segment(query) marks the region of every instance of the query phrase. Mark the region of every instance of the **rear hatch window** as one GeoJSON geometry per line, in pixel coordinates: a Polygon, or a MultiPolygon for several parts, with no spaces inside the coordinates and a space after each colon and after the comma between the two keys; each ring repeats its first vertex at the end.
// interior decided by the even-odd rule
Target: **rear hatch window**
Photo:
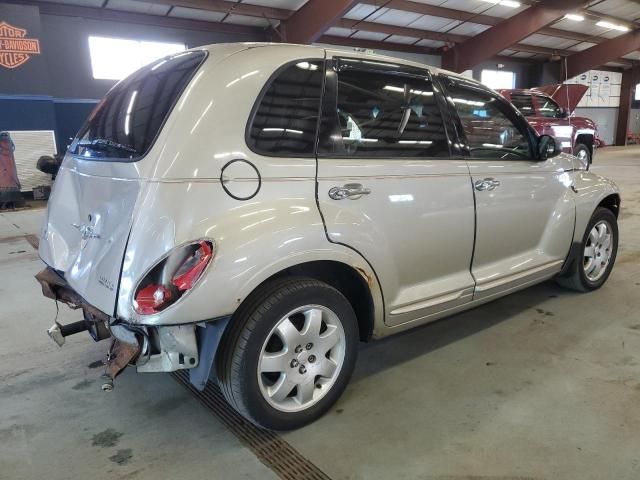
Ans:
{"type": "Polygon", "coordinates": [[[73,143],[70,152],[87,159],[120,161],[135,161],[144,156],[150,148],[175,104],[207,55],[202,51],[187,51],[159,60],[139,70],[113,87],[92,113],[73,143]]]}

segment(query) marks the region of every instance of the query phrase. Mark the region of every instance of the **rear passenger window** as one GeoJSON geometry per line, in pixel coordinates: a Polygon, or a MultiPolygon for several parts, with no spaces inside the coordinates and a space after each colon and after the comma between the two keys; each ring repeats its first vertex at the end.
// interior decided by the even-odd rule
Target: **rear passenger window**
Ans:
{"type": "Polygon", "coordinates": [[[323,113],[323,132],[325,123],[332,123],[338,126],[329,139],[321,139],[319,152],[339,156],[376,157],[449,157],[449,152],[447,139],[440,111],[436,102],[431,82],[425,77],[418,77],[352,68],[338,70],[337,93],[337,103],[323,113]]]}
{"type": "Polygon", "coordinates": [[[511,103],[525,116],[535,116],[536,112],[533,103],[532,96],[525,94],[519,94],[513,93],[511,96],[511,103]]]}
{"type": "Polygon", "coordinates": [[[250,148],[257,153],[272,156],[314,156],[315,143],[324,71],[323,61],[297,61],[280,71],[267,87],[255,112],[248,134],[248,143],[250,148]]]}

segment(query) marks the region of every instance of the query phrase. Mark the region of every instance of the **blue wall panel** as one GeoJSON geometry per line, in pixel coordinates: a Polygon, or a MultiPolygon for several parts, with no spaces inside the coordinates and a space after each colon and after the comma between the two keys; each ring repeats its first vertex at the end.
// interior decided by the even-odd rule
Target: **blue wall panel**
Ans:
{"type": "Polygon", "coordinates": [[[64,153],[72,137],[74,137],[92,110],[98,102],[97,100],[80,100],[56,99],[46,96],[0,96],[0,131],[7,130],[54,130],[56,137],[56,142],[59,153],[64,153]]]}

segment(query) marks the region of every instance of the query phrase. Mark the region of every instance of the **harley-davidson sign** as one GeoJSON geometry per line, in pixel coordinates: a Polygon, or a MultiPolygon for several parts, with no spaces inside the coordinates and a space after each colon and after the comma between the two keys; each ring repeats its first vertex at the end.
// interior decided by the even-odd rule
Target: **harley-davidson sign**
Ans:
{"type": "Polygon", "coordinates": [[[34,39],[26,38],[27,30],[15,27],[3,21],[0,24],[0,66],[11,69],[16,68],[28,61],[32,55],[36,55],[40,54],[40,47],[38,39],[34,39]]]}

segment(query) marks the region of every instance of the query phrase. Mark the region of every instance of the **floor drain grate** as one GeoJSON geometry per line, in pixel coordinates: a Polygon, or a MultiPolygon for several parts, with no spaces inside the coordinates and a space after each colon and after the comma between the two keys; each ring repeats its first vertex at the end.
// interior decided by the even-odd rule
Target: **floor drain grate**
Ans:
{"type": "Polygon", "coordinates": [[[39,246],[39,237],[36,235],[32,234],[28,234],[24,236],[25,240],[36,250],[38,250],[39,246]]]}
{"type": "Polygon", "coordinates": [[[291,480],[330,480],[330,477],[323,472],[276,433],[259,428],[245,419],[227,404],[218,386],[211,382],[207,384],[205,390],[201,392],[194,388],[189,381],[188,373],[183,371],[173,373],[174,378],[188,390],[206,407],[242,442],[253,452],[262,463],[268,467],[282,479],[291,480]]]}

